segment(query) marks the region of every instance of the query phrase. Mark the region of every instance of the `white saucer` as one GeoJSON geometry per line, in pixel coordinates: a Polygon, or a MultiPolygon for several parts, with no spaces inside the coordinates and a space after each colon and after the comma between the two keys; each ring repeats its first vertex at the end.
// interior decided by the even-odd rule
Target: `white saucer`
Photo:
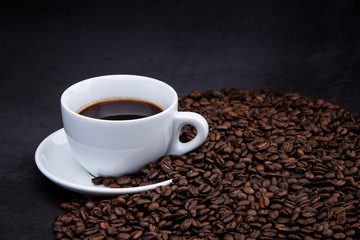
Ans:
{"type": "Polygon", "coordinates": [[[134,193],[156,188],[158,186],[163,186],[168,185],[173,181],[169,180],[154,184],[145,186],[125,188],[111,188],[100,185],[94,185],[90,180],[94,177],[86,171],[77,161],[72,154],[69,146],[67,140],[64,129],[60,129],[50,135],[41,142],[36,151],[35,156],[35,162],[40,171],[48,178],[55,183],[69,190],[87,195],[106,196],[112,196],[121,194],[134,193]]]}

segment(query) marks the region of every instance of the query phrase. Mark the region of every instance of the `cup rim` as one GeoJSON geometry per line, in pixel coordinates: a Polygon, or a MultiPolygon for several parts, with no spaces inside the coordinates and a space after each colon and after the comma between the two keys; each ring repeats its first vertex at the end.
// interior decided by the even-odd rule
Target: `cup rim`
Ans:
{"type": "MultiPolygon", "coordinates": [[[[66,88],[61,95],[60,102],[62,108],[75,117],[83,119],[90,121],[101,123],[112,124],[131,123],[135,123],[144,121],[148,121],[150,119],[156,118],[166,114],[174,108],[176,107],[178,99],[178,95],[173,87],[166,83],[157,79],[145,76],[129,74],[111,74],[109,75],[104,75],[88,78],[75,83],[66,88]],[[73,88],[78,85],[84,84],[84,82],[90,81],[94,81],[98,79],[108,78],[112,78],[121,77],[121,78],[128,77],[133,77],[150,80],[166,87],[171,91],[175,98],[167,108],[160,112],[156,114],[142,118],[125,120],[118,120],[118,121],[94,118],[82,115],[75,111],[71,109],[65,102],[65,98],[67,93],[73,88]]],[[[124,81],[127,79],[119,79],[119,81],[124,81]]]]}

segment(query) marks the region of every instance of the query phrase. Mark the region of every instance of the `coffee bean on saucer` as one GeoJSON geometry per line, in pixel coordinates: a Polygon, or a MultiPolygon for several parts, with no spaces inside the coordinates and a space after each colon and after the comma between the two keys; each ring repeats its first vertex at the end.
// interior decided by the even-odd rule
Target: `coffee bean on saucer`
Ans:
{"type": "Polygon", "coordinates": [[[91,180],[93,184],[98,185],[99,185],[103,184],[104,178],[102,177],[94,177],[96,178],[92,178],[92,180],[91,180]]]}

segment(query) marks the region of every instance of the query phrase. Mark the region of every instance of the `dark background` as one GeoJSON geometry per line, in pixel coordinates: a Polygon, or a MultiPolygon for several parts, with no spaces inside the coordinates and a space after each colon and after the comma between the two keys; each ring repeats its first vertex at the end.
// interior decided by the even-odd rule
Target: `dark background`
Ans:
{"type": "Polygon", "coordinates": [[[41,174],[34,163],[34,153],[39,143],[48,135],[62,127],[59,100],[62,91],[75,82],[98,75],[121,73],[145,75],[162,80],[173,86],[181,96],[188,94],[194,89],[202,91],[226,88],[237,88],[259,91],[266,88],[283,92],[297,92],[313,100],[319,97],[343,107],[352,112],[360,113],[360,1],[183,1],[92,1],[50,0],[41,2],[1,2],[0,7],[0,184],[0,239],[50,239],[54,237],[51,226],[56,214],[63,212],[58,204],[81,196],[58,187],[41,174]]]}

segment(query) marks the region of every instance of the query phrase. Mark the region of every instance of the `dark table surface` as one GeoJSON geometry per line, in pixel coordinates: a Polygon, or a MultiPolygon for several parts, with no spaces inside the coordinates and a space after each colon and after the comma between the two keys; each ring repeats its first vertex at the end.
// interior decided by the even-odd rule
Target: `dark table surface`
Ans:
{"type": "Polygon", "coordinates": [[[201,91],[237,88],[259,91],[264,88],[282,92],[297,92],[311,99],[322,98],[326,101],[338,104],[352,112],[360,114],[360,1],[272,1],[251,3],[243,1],[90,1],[51,1],[2,2],[0,6],[0,127],[1,131],[0,138],[0,239],[54,239],[51,226],[56,215],[63,212],[59,203],[84,196],[63,189],[48,180],[37,168],[34,161],[34,153],[39,143],[48,135],[62,127],[59,102],[60,95],[71,84],[89,77],[108,74],[123,73],[143,75],[163,80],[174,87],[180,95],[187,95],[194,89],[201,91]]]}

